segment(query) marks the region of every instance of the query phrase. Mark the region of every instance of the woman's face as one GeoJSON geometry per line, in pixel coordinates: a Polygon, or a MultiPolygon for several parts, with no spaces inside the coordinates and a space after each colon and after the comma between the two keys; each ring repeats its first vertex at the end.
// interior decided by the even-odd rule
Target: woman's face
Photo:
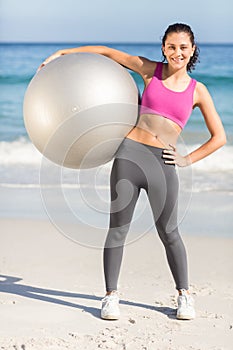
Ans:
{"type": "Polygon", "coordinates": [[[188,65],[190,59],[194,52],[196,46],[192,46],[192,43],[188,34],[184,32],[180,32],[178,33],[174,32],[167,35],[166,42],[165,40],[165,45],[162,47],[164,55],[165,55],[168,63],[170,65],[175,69],[180,69],[188,65]]]}

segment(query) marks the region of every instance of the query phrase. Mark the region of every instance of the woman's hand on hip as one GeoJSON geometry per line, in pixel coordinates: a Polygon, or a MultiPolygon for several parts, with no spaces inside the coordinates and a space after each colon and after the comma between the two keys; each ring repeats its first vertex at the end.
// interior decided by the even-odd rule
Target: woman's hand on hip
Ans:
{"type": "Polygon", "coordinates": [[[163,158],[167,159],[163,162],[166,164],[171,164],[176,165],[180,167],[185,167],[191,164],[191,163],[188,156],[185,157],[179,154],[177,151],[176,147],[170,144],[168,145],[171,146],[171,149],[164,149],[163,152],[163,158]]]}

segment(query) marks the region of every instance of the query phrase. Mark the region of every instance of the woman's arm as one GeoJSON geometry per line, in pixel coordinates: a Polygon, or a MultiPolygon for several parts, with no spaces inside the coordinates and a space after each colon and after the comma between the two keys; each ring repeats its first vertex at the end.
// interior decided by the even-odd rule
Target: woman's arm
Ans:
{"type": "Polygon", "coordinates": [[[40,65],[39,70],[48,63],[53,60],[63,55],[74,53],[84,52],[100,54],[110,58],[127,68],[140,74],[143,77],[144,81],[147,77],[154,69],[155,62],[149,60],[143,57],[135,56],[129,54],[122,51],[107,47],[108,46],[83,46],[79,47],[72,48],[59,50],[50,56],[40,65]]]}
{"type": "Polygon", "coordinates": [[[189,165],[198,161],[204,158],[212,153],[221,147],[226,143],[226,137],[224,129],[220,118],[216,110],[212,99],[207,89],[203,84],[198,82],[195,93],[195,105],[199,107],[205,120],[206,125],[209,131],[211,136],[209,140],[198,148],[189,154],[184,157],[180,156],[176,151],[175,147],[171,145],[172,150],[166,150],[164,157],[171,160],[165,162],[171,164],[176,164],[181,167],[189,165]]]}
{"type": "Polygon", "coordinates": [[[197,102],[196,104],[200,109],[205,120],[206,125],[211,135],[210,139],[196,150],[190,153],[187,157],[192,164],[200,160],[209,155],[221,147],[226,143],[226,137],[224,129],[220,118],[216,110],[212,99],[206,87],[201,83],[197,83],[197,102]]]}

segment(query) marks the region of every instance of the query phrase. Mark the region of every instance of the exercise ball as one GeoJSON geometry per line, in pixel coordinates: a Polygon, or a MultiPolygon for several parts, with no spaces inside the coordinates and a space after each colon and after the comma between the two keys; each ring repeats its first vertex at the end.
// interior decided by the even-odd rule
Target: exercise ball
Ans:
{"type": "Polygon", "coordinates": [[[56,164],[70,168],[92,168],[106,163],[111,160],[123,139],[136,123],[138,112],[138,89],[132,77],[126,69],[111,59],[102,55],[90,53],[74,53],[64,55],[50,62],[37,72],[30,82],[25,93],[23,110],[25,126],[31,141],[44,156],[56,164]]]}

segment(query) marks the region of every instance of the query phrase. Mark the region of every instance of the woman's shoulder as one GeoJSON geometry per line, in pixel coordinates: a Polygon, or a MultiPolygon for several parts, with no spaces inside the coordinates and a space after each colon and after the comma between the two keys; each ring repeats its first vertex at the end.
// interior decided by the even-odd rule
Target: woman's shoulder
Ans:
{"type": "Polygon", "coordinates": [[[162,62],[154,61],[144,57],[140,57],[140,58],[142,62],[142,74],[144,78],[144,79],[148,79],[152,78],[156,69],[159,64],[162,64],[162,62]]]}
{"type": "Polygon", "coordinates": [[[209,92],[208,91],[208,90],[205,84],[199,81],[196,81],[196,92],[201,94],[209,92]]]}
{"type": "Polygon", "coordinates": [[[196,99],[196,105],[200,105],[211,99],[210,94],[208,90],[208,89],[205,84],[199,81],[196,81],[195,92],[195,97],[196,95],[195,101],[196,99]]]}

